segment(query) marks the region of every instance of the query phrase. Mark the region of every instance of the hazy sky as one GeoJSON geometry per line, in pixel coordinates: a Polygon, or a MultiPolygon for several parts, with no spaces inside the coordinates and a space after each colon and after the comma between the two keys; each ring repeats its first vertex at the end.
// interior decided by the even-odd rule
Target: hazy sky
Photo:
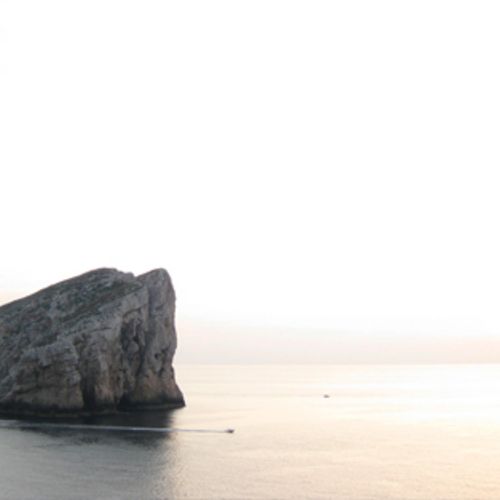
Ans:
{"type": "Polygon", "coordinates": [[[426,350],[434,337],[466,338],[468,348],[500,359],[500,149],[500,30],[500,8],[497,2],[466,1],[214,1],[190,2],[85,0],[81,2],[0,0],[0,302],[86,270],[104,265],[138,273],[160,266],[170,271],[178,293],[179,360],[232,360],[270,359],[286,344],[290,359],[310,361],[353,351],[371,352],[385,334],[404,350],[426,350]]]}

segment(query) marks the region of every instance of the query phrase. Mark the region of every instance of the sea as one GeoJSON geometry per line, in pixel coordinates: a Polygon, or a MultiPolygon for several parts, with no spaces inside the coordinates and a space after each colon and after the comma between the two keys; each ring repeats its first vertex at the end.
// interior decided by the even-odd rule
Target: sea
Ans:
{"type": "Polygon", "coordinates": [[[118,416],[87,419],[59,426],[41,421],[32,427],[26,421],[0,420],[0,499],[81,499],[340,499],[345,500],[500,499],[500,365],[292,365],[286,366],[264,365],[179,365],[176,370],[178,382],[185,394],[187,407],[169,412],[126,413],[118,416]]]}

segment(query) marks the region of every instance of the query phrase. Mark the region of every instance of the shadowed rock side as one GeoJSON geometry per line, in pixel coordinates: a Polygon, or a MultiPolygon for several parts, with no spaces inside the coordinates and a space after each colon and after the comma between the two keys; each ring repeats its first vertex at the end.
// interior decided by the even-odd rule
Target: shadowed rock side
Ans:
{"type": "Polygon", "coordinates": [[[7,413],[41,415],[67,415],[115,411],[121,408],[140,408],[184,405],[183,396],[175,381],[172,361],[176,347],[176,333],[174,324],[175,304],[175,293],[168,273],[161,268],[137,277],[111,269],[99,269],[52,286],[27,297],[0,307],[0,412],[7,413]]]}

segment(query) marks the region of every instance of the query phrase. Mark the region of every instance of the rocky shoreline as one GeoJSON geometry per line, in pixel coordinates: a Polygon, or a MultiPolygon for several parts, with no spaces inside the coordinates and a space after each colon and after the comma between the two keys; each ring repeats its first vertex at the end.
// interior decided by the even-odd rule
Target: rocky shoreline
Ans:
{"type": "Polygon", "coordinates": [[[114,413],[124,410],[142,410],[185,406],[184,398],[176,383],[172,362],[177,344],[175,325],[175,294],[170,277],[164,269],[158,269],[136,277],[113,269],[98,269],[51,286],[32,295],[0,307],[0,415],[7,415],[64,417],[114,413]]]}

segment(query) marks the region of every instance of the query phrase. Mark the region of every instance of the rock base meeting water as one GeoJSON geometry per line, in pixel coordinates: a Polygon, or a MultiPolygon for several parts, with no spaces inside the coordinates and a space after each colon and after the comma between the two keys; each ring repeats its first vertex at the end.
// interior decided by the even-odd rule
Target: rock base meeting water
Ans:
{"type": "Polygon", "coordinates": [[[51,286],[32,295],[0,307],[0,412],[4,414],[60,416],[113,412],[121,409],[184,406],[184,396],[176,384],[172,362],[177,343],[174,320],[175,310],[175,294],[170,277],[165,270],[159,269],[137,276],[112,269],[98,269],[51,286]]]}

